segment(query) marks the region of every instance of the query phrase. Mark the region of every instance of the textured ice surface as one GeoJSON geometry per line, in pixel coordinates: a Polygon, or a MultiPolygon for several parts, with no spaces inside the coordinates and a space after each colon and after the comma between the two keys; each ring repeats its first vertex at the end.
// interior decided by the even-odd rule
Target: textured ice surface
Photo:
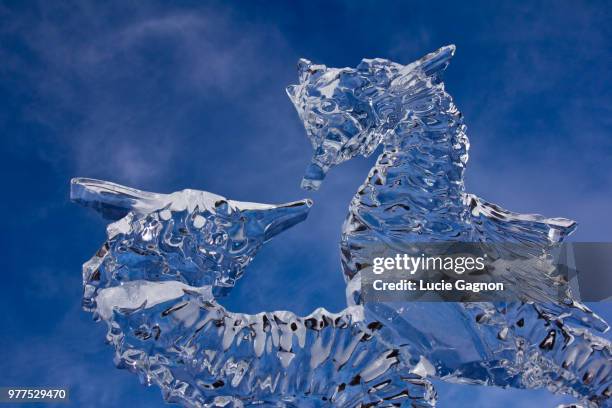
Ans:
{"type": "Polygon", "coordinates": [[[107,339],[116,348],[115,364],[137,373],[145,384],[158,384],[167,400],[189,407],[234,406],[269,404],[276,406],[352,406],[367,405],[388,406],[408,400],[415,406],[428,406],[435,396],[431,387],[417,371],[406,370],[396,349],[390,348],[373,333],[380,327],[377,323],[364,326],[362,307],[348,308],[337,315],[320,308],[304,318],[285,311],[266,312],[255,315],[231,313],[217,303],[215,299],[230,290],[262,244],[278,233],[305,219],[311,203],[307,200],[276,206],[232,201],[207,192],[186,190],[168,195],[149,193],[98,180],[74,179],[71,191],[72,199],[116,221],[108,226],[108,240],[83,268],[83,306],[108,324],[107,339]]]}
{"type": "MultiPolygon", "coordinates": [[[[336,315],[320,308],[304,318],[282,310],[251,315],[228,312],[216,301],[234,286],[263,243],[306,217],[310,203],[306,200],[277,206],[233,201],[211,193],[188,189],[171,194],[149,193],[102,181],[78,178],[72,181],[71,199],[96,210],[114,222],[107,227],[108,240],[83,268],[84,291],[83,306],[108,325],[107,339],[115,349],[116,364],[137,373],[144,383],[161,387],[165,399],[189,407],[302,406],[433,406],[437,398],[428,378],[437,377],[450,381],[518,388],[547,388],[552,392],[572,394],[588,406],[610,406],[611,380],[610,343],[591,332],[608,329],[605,323],[569,295],[564,301],[499,303],[362,303],[359,279],[373,257],[400,252],[410,243],[456,241],[522,243],[527,255],[547,256],[576,226],[570,220],[512,213],[464,192],[463,172],[467,162],[468,141],[462,118],[439,77],[455,50],[451,45],[406,66],[380,59],[365,60],[356,68],[334,69],[300,60],[300,83],[287,88],[315,149],[302,186],[316,190],[330,168],[359,154],[368,155],[382,144],[383,152],[352,200],[341,240],[342,267],[347,283],[347,308],[336,315]]],[[[510,270],[511,277],[525,281],[526,295],[547,282],[544,268],[527,271],[510,270]]]]}
{"type": "Polygon", "coordinates": [[[170,194],[149,193],[107,182],[89,179],[73,179],[71,186],[71,197],[73,201],[95,209],[105,217],[117,220],[107,227],[108,240],[93,259],[84,265],[85,307],[94,302],[98,289],[111,287],[138,280],[145,281],[171,281],[195,287],[210,286],[216,296],[232,288],[263,243],[284,230],[305,219],[312,202],[308,200],[298,201],[277,206],[229,200],[221,196],[207,192],[188,189],[170,194]],[[105,256],[110,252],[112,257],[105,256]]]}
{"type": "MultiPolygon", "coordinates": [[[[328,68],[302,59],[299,64],[300,84],[288,86],[287,91],[303,122],[315,150],[301,186],[308,189],[318,189],[330,168],[359,154],[368,155],[382,143],[383,150],[367,178],[352,200],[342,233],[341,253],[349,305],[362,305],[360,294],[360,273],[371,266],[372,258],[400,253],[411,243],[457,241],[498,243],[520,243],[526,255],[546,256],[576,227],[572,220],[513,213],[465,192],[463,175],[468,159],[469,144],[462,116],[444,87],[441,76],[454,52],[454,46],[447,46],[407,66],[380,59],[365,59],[355,68],[328,68]]],[[[426,304],[413,302],[365,305],[365,321],[382,322],[384,338],[406,355],[425,357],[435,369],[435,375],[453,381],[525,388],[545,387],[554,392],[569,393],[591,405],[610,405],[612,363],[609,342],[592,334],[589,330],[607,330],[607,324],[583,305],[573,300],[569,292],[563,301],[543,298],[541,302],[489,303],[462,304],[458,303],[426,304]]],[[[548,282],[545,270],[535,269],[527,271],[516,268],[507,274],[508,279],[523,280],[526,298],[538,297],[535,288],[548,282]]]]}

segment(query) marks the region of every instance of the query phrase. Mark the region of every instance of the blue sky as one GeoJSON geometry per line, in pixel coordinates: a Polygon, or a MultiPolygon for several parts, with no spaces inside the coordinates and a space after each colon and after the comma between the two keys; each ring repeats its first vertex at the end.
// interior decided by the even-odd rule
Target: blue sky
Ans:
{"type": "MultiPolygon", "coordinates": [[[[325,2],[312,0],[301,2],[45,2],[0,2],[0,134],[2,138],[3,214],[0,337],[2,385],[68,386],[74,407],[163,407],[158,390],[141,387],[135,376],[112,367],[112,350],[103,343],[105,329],[80,310],[81,266],[104,240],[104,223],[93,214],[68,202],[69,179],[75,175],[106,179],[153,191],[169,192],[189,187],[211,191],[234,199],[265,202],[285,202],[308,196],[316,201],[308,220],[264,247],[225,305],[236,311],[287,309],[304,314],[321,305],[336,311],[344,306],[344,286],[339,269],[338,238],[349,200],[366,175],[374,160],[357,159],[331,171],[320,192],[309,194],[298,188],[311,148],[283,88],[296,81],[296,61],[301,56],[329,66],[354,66],[364,57],[381,57],[407,63],[445,44],[456,43],[457,52],[446,75],[447,88],[466,117],[471,146],[467,180],[468,190],[512,210],[573,218],[580,223],[574,239],[586,241],[610,241],[612,184],[611,93],[611,9],[606,2],[470,2],[459,7],[455,2],[325,2]]],[[[508,391],[441,385],[439,406],[554,405],[560,400],[542,392],[508,391]]],[[[609,304],[594,307],[606,316],[612,317],[609,304]]]]}

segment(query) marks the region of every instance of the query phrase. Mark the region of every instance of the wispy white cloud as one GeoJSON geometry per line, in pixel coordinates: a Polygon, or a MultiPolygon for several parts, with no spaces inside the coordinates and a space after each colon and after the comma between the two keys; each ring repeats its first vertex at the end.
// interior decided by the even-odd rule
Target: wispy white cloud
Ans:
{"type": "MultiPolygon", "coordinates": [[[[219,97],[239,100],[256,85],[267,80],[272,74],[269,70],[270,63],[286,46],[274,27],[265,28],[243,22],[240,29],[222,11],[205,9],[186,13],[178,11],[164,14],[154,9],[116,22],[106,16],[104,7],[92,4],[88,7],[67,12],[60,26],[55,15],[57,7],[41,1],[33,16],[9,16],[14,23],[4,30],[21,37],[39,63],[36,68],[24,60],[12,61],[13,69],[27,73],[30,84],[43,102],[29,107],[26,112],[30,118],[51,128],[66,152],[61,158],[73,161],[75,172],[117,179],[128,183],[143,184],[164,177],[173,162],[192,158],[186,150],[188,142],[182,132],[180,118],[184,113],[181,106],[168,105],[175,97],[184,98],[187,109],[193,109],[194,101],[212,103],[219,97]],[[39,19],[38,12],[46,18],[39,19]]],[[[203,137],[202,146],[208,142],[203,137]]]]}

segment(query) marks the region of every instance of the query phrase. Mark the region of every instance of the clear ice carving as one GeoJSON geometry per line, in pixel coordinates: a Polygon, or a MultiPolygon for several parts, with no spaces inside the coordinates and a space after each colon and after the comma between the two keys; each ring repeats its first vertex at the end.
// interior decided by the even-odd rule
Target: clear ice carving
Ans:
{"type": "Polygon", "coordinates": [[[256,405],[293,406],[397,406],[408,400],[415,407],[429,407],[436,394],[418,370],[405,370],[399,354],[374,334],[379,324],[363,325],[362,307],[348,308],[337,315],[320,308],[303,318],[286,311],[267,312],[251,315],[228,312],[215,299],[228,293],[262,244],[281,232],[306,218],[311,202],[304,200],[276,206],[233,201],[209,192],[186,190],[166,195],[145,192],[108,182],[88,179],[73,179],[71,186],[71,200],[96,210],[105,217],[116,221],[107,227],[108,239],[101,248],[83,267],[83,307],[108,325],[107,339],[115,349],[115,363],[138,374],[143,383],[159,385],[167,402],[178,402],[187,407],[244,406],[256,405]]]}
{"type": "MultiPolygon", "coordinates": [[[[611,380],[610,342],[591,333],[608,326],[583,305],[568,297],[566,302],[464,303],[414,303],[364,304],[360,296],[360,277],[372,258],[388,251],[399,252],[409,243],[454,241],[523,243],[528,250],[545,254],[575,229],[574,221],[511,213],[464,192],[463,173],[467,160],[468,142],[462,117],[446,92],[440,76],[455,50],[451,45],[406,66],[379,59],[365,60],[355,69],[334,69],[300,60],[300,83],[287,88],[315,150],[302,184],[306,189],[318,189],[329,169],[359,154],[369,155],[381,144],[384,151],[351,202],[341,241],[342,268],[347,284],[347,308],[336,314],[319,308],[304,318],[282,310],[251,315],[228,312],[217,300],[231,290],[259,249],[267,240],[306,218],[311,201],[305,200],[277,206],[233,201],[211,193],[189,189],[171,194],[150,193],[98,180],[74,179],[70,197],[113,221],[107,228],[108,240],[83,268],[83,307],[108,325],[107,339],[115,349],[115,363],[136,373],[145,384],[159,385],[166,400],[188,407],[234,406],[333,407],[405,406],[424,407],[436,405],[436,394],[428,378],[504,387],[533,388],[545,387],[554,392],[571,394],[588,406],[610,406],[611,380]]],[[[534,269],[532,279],[541,283],[541,271],[534,269]]]]}
{"type": "MultiPolygon", "coordinates": [[[[365,322],[381,322],[382,327],[377,333],[402,355],[419,356],[429,362],[433,376],[457,382],[524,388],[546,388],[553,392],[571,394],[588,406],[609,406],[612,389],[610,341],[592,334],[591,330],[604,331],[609,328],[606,323],[568,293],[566,300],[542,299],[536,302],[492,303],[375,303],[363,305],[360,295],[361,272],[370,267],[373,258],[398,253],[414,242],[442,242],[446,241],[520,243],[526,254],[535,253],[545,256],[576,228],[575,222],[565,219],[513,213],[465,192],[463,175],[468,159],[469,142],[462,116],[444,87],[441,75],[455,51],[455,46],[446,46],[406,66],[382,59],[365,59],[355,68],[328,68],[303,59],[298,64],[300,83],[286,89],[303,122],[314,152],[301,185],[306,189],[318,189],[329,169],[360,154],[367,156],[382,144],[382,153],[352,200],[342,233],[341,246],[342,269],[347,283],[348,305],[364,307],[365,322]]],[[[534,268],[525,284],[526,291],[549,279],[542,271],[534,268]]]]}
{"type": "Polygon", "coordinates": [[[113,252],[113,263],[107,262],[104,269],[95,264],[85,268],[85,305],[92,301],[100,287],[105,288],[137,280],[158,282],[171,281],[195,287],[210,286],[215,296],[225,293],[232,288],[263,243],[284,230],[306,219],[312,201],[304,200],[278,205],[271,205],[230,200],[212,193],[188,189],[170,194],[161,194],[146,192],[99,180],[77,178],[71,182],[71,199],[85,206],[93,208],[106,218],[117,221],[109,225],[107,229],[109,239],[99,253],[113,252]]]}

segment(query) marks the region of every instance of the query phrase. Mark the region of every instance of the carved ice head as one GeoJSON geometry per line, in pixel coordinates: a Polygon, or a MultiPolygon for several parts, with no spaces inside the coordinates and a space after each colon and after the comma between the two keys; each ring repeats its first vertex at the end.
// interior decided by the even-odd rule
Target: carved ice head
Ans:
{"type": "Polygon", "coordinates": [[[369,156],[386,136],[396,127],[400,120],[410,114],[411,95],[421,92],[424,87],[438,81],[434,74],[444,69],[455,50],[455,46],[446,46],[408,65],[403,65],[383,59],[365,59],[355,68],[330,68],[302,59],[298,62],[299,84],[288,86],[286,90],[303,123],[314,150],[311,162],[302,181],[302,188],[314,190],[318,189],[330,168],[358,155],[369,156]]]}
{"type": "Polygon", "coordinates": [[[95,209],[107,218],[116,219],[107,229],[108,239],[95,256],[83,266],[84,291],[84,307],[94,310],[97,290],[136,281],[157,282],[171,281],[195,288],[206,286],[210,287],[214,296],[226,294],[235,284],[262,245],[274,236],[305,219],[312,203],[309,199],[278,205],[262,204],[229,200],[219,195],[197,190],[185,190],[169,194],[148,193],[104,181],[85,179],[73,179],[70,198],[74,201],[95,209]]]}

